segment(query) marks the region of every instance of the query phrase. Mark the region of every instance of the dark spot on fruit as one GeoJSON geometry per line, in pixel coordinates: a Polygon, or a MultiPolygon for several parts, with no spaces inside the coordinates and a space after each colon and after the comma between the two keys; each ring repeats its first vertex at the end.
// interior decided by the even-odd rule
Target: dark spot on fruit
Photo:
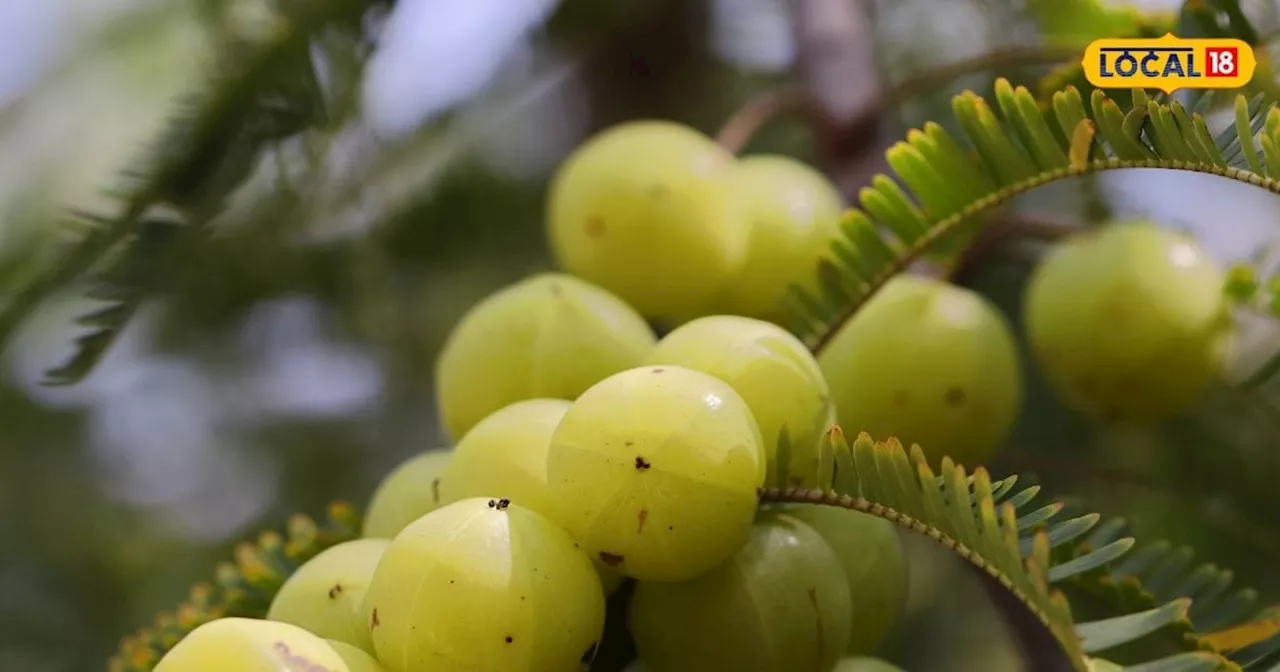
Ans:
{"type": "Polygon", "coordinates": [[[507,635],[504,639],[505,642],[509,644],[513,642],[513,637],[509,635],[507,635]]]}
{"type": "Polygon", "coordinates": [[[663,372],[665,370],[661,367],[657,367],[652,369],[651,368],[651,372],[655,374],[659,374],[663,372]]]}
{"type": "Polygon", "coordinates": [[[584,665],[588,665],[594,661],[598,648],[598,642],[593,642],[587,649],[582,656],[581,661],[584,665]]]}
{"type": "Polygon", "coordinates": [[[488,500],[488,507],[491,508],[495,508],[497,504],[496,500],[488,500]]]}
{"type": "Polygon", "coordinates": [[[897,407],[904,407],[909,404],[910,398],[909,393],[905,390],[899,390],[894,393],[893,402],[897,407]]]}
{"type": "Polygon", "coordinates": [[[375,607],[372,611],[371,625],[371,629],[376,628],[380,626],[380,622],[378,614],[378,611],[375,607]]]}
{"type": "Polygon", "coordinates": [[[641,509],[638,514],[638,523],[637,534],[642,533],[649,514],[648,509],[641,509]]]}
{"type": "Polygon", "coordinates": [[[343,588],[340,584],[336,584],[328,590],[328,597],[331,599],[335,599],[343,592],[343,588]]]}
{"type": "Polygon", "coordinates": [[[606,230],[606,226],[604,220],[598,216],[592,215],[587,218],[584,223],[583,230],[586,235],[591,238],[597,238],[603,236],[606,230]]]}
{"type": "Polygon", "coordinates": [[[625,447],[630,447],[634,445],[634,441],[629,440],[624,442],[625,447]]]}
{"type": "Polygon", "coordinates": [[[510,504],[510,500],[505,498],[504,498],[497,501],[496,506],[496,510],[506,510],[510,504]]]}
{"type": "Polygon", "coordinates": [[[947,404],[954,407],[963,405],[965,403],[967,396],[964,390],[959,387],[951,387],[946,392],[944,398],[947,404]]]}
{"type": "Polygon", "coordinates": [[[634,462],[635,468],[641,471],[646,470],[651,467],[651,464],[645,460],[642,456],[636,456],[634,462]]]}
{"type": "Polygon", "coordinates": [[[816,622],[817,650],[817,659],[821,660],[825,658],[825,641],[823,624],[821,611],[818,604],[816,594],[816,589],[810,587],[807,592],[814,612],[816,622]]]}
{"type": "Polygon", "coordinates": [[[437,477],[432,480],[431,488],[432,492],[432,499],[434,505],[438,505],[440,502],[439,485],[440,487],[440,478],[437,477]]]}
{"type": "Polygon", "coordinates": [[[602,551],[598,554],[601,561],[609,567],[616,567],[624,561],[624,556],[602,551]]]}
{"type": "Polygon", "coordinates": [[[674,529],[674,527],[672,526],[668,526],[668,531],[673,531],[674,529]]]}

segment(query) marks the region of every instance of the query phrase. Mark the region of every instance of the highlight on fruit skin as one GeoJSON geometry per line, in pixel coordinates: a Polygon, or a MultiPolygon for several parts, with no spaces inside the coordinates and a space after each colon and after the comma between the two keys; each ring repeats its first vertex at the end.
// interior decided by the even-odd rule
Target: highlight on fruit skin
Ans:
{"type": "Polygon", "coordinates": [[[906,606],[909,584],[909,568],[905,550],[895,525],[887,520],[863,513],[842,508],[814,505],[798,505],[784,508],[786,514],[807,524],[823,537],[841,563],[848,581],[852,608],[848,654],[858,656],[874,652],[899,620],[906,606]]]}
{"type": "Polygon", "coordinates": [[[384,477],[373,493],[364,518],[362,537],[391,539],[407,525],[440,505],[440,477],[451,458],[452,452],[447,449],[435,449],[420,454],[400,464],[384,477]]]}
{"type": "Polygon", "coordinates": [[[267,619],[296,625],[320,637],[341,641],[373,654],[373,647],[368,630],[364,625],[362,599],[375,570],[390,542],[382,539],[361,539],[343,543],[323,551],[297,569],[278,590],[267,612],[267,619]]]}
{"type": "Polygon", "coordinates": [[[705,572],[729,557],[746,541],[757,506],[757,491],[764,482],[766,463],[760,431],[745,401],[728,384],[709,375],[679,366],[644,366],[611,376],[585,392],[571,407],[554,433],[547,464],[549,489],[560,505],[560,522],[592,557],[598,558],[622,574],[646,581],[684,581],[705,572]]]}
{"type": "Polygon", "coordinates": [[[673,122],[648,120],[620,124],[602,131],[575,150],[558,169],[548,193],[548,237],[553,255],[563,269],[618,294],[648,318],[668,321],[690,319],[707,310],[739,272],[746,260],[748,232],[732,177],[736,159],[708,137],[691,128],[673,122]]]}
{"type": "Polygon", "coordinates": [[[748,542],[729,560],[705,574],[681,583],[639,581],[629,609],[628,624],[635,640],[638,656],[654,669],[666,672],[701,672],[707,670],[753,670],[759,672],[791,672],[797,670],[830,670],[847,649],[852,605],[845,574],[835,554],[816,531],[793,517],[775,513],[763,516],[752,528],[748,542]]]}
{"type": "Polygon", "coordinates": [[[473,498],[446,505],[415,521],[391,541],[366,593],[364,610],[378,659],[389,672],[501,670],[513,672],[555,672],[576,669],[583,658],[593,653],[604,628],[605,597],[593,565],[565,531],[540,514],[510,501],[473,498]]]}
{"type": "Polygon", "coordinates": [[[778,322],[783,319],[783,302],[790,287],[795,285],[812,293],[818,289],[818,268],[821,260],[830,256],[832,243],[839,238],[841,217],[845,207],[844,199],[836,188],[821,172],[793,158],[775,155],[755,155],[741,158],[733,171],[733,185],[744,204],[744,215],[749,231],[746,261],[726,292],[724,308],[730,313],[778,322]]]}
{"type": "Polygon", "coordinates": [[[244,618],[220,618],[197,627],[176,644],[158,663],[153,672],[293,672],[318,668],[331,672],[364,672],[350,667],[340,654],[323,639],[299,627],[286,623],[244,618]]]}
{"type": "Polygon", "coordinates": [[[727,382],[747,403],[760,428],[764,444],[768,471],[767,482],[774,483],[779,442],[785,430],[792,460],[788,466],[792,486],[812,486],[817,484],[818,451],[826,431],[834,421],[834,409],[829,389],[817,362],[802,342],[781,327],[761,320],[730,315],[718,315],[695,319],[677,328],[660,340],[646,358],[646,365],[677,365],[705,373],[727,382]]]}
{"type": "Polygon", "coordinates": [[[835,400],[840,425],[877,436],[896,437],[907,447],[917,442],[936,467],[945,455],[968,467],[984,463],[1002,446],[1014,424],[1023,401],[1023,375],[1010,324],[989,300],[970,290],[920,276],[900,275],[888,281],[836,335],[817,357],[835,400]]]}
{"type": "Polygon", "coordinates": [[[1081,233],[1058,244],[1034,271],[1024,296],[1024,317],[1029,344],[1047,380],[1065,404],[1087,415],[1109,421],[1143,423],[1164,419],[1191,406],[1219,374],[1230,346],[1231,322],[1224,290],[1226,272],[1189,237],[1146,221],[1112,223],[1095,232],[1081,233]]]}
{"type": "Polygon", "coordinates": [[[442,425],[451,437],[458,440],[476,423],[489,414],[516,401],[535,398],[573,399],[606,376],[638,365],[656,340],[649,326],[637,312],[609,291],[563,273],[539,274],[498,290],[471,308],[452,329],[437,359],[435,388],[442,425]]]}

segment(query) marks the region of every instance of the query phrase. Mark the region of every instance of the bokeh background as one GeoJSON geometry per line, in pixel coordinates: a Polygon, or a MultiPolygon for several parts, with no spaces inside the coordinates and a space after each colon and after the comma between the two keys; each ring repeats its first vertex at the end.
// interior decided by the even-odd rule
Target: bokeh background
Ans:
{"type": "MultiPolygon", "coordinates": [[[[751,97],[789,80],[812,54],[798,34],[789,0],[404,0],[369,14],[366,31],[379,42],[358,89],[361,117],[320,143],[335,200],[305,218],[228,218],[191,263],[172,270],[97,368],[78,386],[43,386],[43,372],[65,360],[79,331],[72,320],[96,307],[74,283],[42,307],[4,354],[0,373],[0,671],[59,672],[99,669],[120,638],[178,601],[242,540],[298,511],[316,515],[335,497],[362,504],[382,474],[409,455],[441,444],[431,389],[433,359],[450,327],[471,304],[500,286],[550,265],[542,236],[544,187],[558,162],[591,131],[640,116],[673,118],[711,133],[751,97]]],[[[62,214],[69,208],[106,207],[111,187],[216,61],[220,35],[263,25],[263,4],[253,0],[0,0],[0,272],[11,271],[77,233],[62,214]]],[[[991,470],[1034,474],[1052,495],[1131,521],[1138,539],[1192,545],[1199,559],[1230,567],[1265,596],[1280,594],[1277,478],[1280,474],[1280,407],[1272,391],[1244,393],[1226,383],[1198,409],[1157,428],[1101,430],[1062,410],[1026,361],[1031,394],[1016,433],[991,470]]],[[[1051,217],[1077,218],[1102,205],[1116,216],[1150,217],[1195,233],[1222,262],[1264,258],[1280,230],[1280,200],[1260,191],[1199,176],[1135,171],[1041,190],[1017,205],[1051,217]]],[[[872,22],[857,44],[876,61],[868,69],[889,87],[957,61],[1012,47],[1038,48],[1037,28],[1017,0],[882,0],[866,3],[872,22]]],[[[1016,670],[1009,638],[980,588],[954,559],[919,539],[909,539],[913,580],[909,613],[882,654],[912,670],[1016,670]]],[[[1033,83],[1045,60],[1006,59],[996,68],[931,85],[882,116],[883,137],[846,162],[841,185],[855,189],[888,142],[929,119],[949,120],[949,97],[965,88],[987,91],[995,73],[1033,83]]],[[[1033,260],[1025,252],[993,255],[964,279],[991,295],[1017,325],[1020,290],[1033,260]]],[[[746,150],[817,158],[825,147],[805,117],[777,118],[752,139],[746,150]]],[[[1242,336],[1227,383],[1247,373],[1280,342],[1268,320],[1242,315],[1242,336]]],[[[1259,27],[1277,25],[1273,2],[1245,2],[1259,27]]],[[[288,175],[297,153],[271,158],[288,175]]],[[[1176,0],[1147,0],[1143,6],[1176,9],[1176,0]]]]}

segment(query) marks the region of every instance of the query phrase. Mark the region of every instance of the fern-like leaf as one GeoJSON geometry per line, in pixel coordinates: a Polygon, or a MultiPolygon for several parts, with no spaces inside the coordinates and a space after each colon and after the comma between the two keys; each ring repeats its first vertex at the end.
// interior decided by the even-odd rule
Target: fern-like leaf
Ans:
{"type": "MultiPolygon", "coordinates": [[[[917,445],[908,452],[895,440],[875,442],[864,432],[850,446],[837,426],[830,434],[820,462],[817,489],[779,487],[788,475],[761,493],[762,503],[821,504],[857,510],[881,517],[928,537],[961,556],[983,576],[995,581],[1014,598],[1019,608],[1004,607],[1006,617],[1025,624],[1029,618],[1047,631],[1058,646],[1058,651],[1033,650],[1035,669],[1051,669],[1063,663],[1082,672],[1089,669],[1089,658],[1172,629],[1189,629],[1192,600],[1179,596],[1154,604],[1118,604],[1107,619],[1076,623],[1062,586],[1088,575],[1105,573],[1134,547],[1133,538],[1120,536],[1114,523],[1099,527],[1096,513],[1057,520],[1065,506],[1056,502],[1041,506],[1031,505],[1040,490],[1036,485],[1015,491],[1016,476],[994,481],[981,466],[971,475],[947,458],[936,475],[917,445]]],[[[1137,668],[1161,671],[1240,669],[1217,651],[1192,646],[1183,651],[1173,650],[1137,668]]]]}
{"type": "Polygon", "coordinates": [[[209,84],[183,106],[155,141],[150,155],[124,173],[125,183],[113,190],[118,213],[72,213],[73,225],[86,233],[50,269],[16,291],[0,312],[0,346],[7,342],[26,318],[49,294],[92,270],[112,254],[120,259],[99,281],[98,296],[109,296],[108,306],[80,320],[92,329],[78,340],[71,360],[47,373],[51,384],[70,384],[82,379],[109,348],[152,287],[164,286],[164,277],[156,272],[120,285],[120,275],[143,267],[158,268],[154,255],[172,252],[169,245],[158,245],[153,224],[157,209],[185,235],[195,235],[214,218],[228,196],[247,178],[265,145],[292,136],[324,120],[327,114],[309,50],[313,37],[325,29],[343,25],[355,26],[370,0],[328,0],[316,3],[280,3],[279,31],[271,38],[255,44],[238,44],[217,67],[209,84]]]}
{"type": "Polygon", "coordinates": [[[859,194],[859,207],[844,214],[841,235],[820,267],[821,288],[816,292],[794,289],[788,302],[794,330],[817,353],[876,291],[943,237],[1016,196],[1057,180],[1114,169],[1147,168],[1189,171],[1217,175],[1280,193],[1280,111],[1260,98],[1252,102],[1237,97],[1237,124],[1214,136],[1201,114],[1190,113],[1178,102],[1160,102],[1142,89],[1133,90],[1125,105],[1096,90],[1087,102],[1071,86],[1053,96],[1050,109],[1043,111],[1030,91],[997,79],[994,104],[968,91],[953,98],[953,109],[965,137],[961,141],[933,122],[911,132],[886,153],[897,179],[881,174],[859,194]]]}
{"type": "Polygon", "coordinates": [[[235,550],[235,561],[218,566],[214,584],[201,583],[192,588],[189,597],[173,611],[160,614],[153,624],[124,639],[117,653],[108,663],[108,672],[150,672],[166,652],[191,630],[213,619],[230,616],[263,617],[274,596],[287,578],[301,565],[325,549],[357,537],[361,521],[353,508],[343,503],[330,504],[326,519],[320,524],[306,516],[296,515],[289,522],[284,535],[270,530],[261,534],[255,544],[243,543],[235,550]]]}
{"type": "MultiPolygon", "coordinates": [[[[879,443],[862,433],[851,445],[837,426],[830,432],[819,460],[814,489],[790,487],[783,454],[777,480],[759,494],[762,504],[820,504],[851,509],[877,516],[928,537],[961,557],[1008,600],[997,600],[1002,610],[1030,638],[1054,643],[1031,649],[1036,670],[1091,670],[1092,659],[1134,643],[1161,642],[1158,656],[1124,669],[1159,672],[1269,669],[1280,649],[1278,614],[1265,612],[1246,621],[1254,596],[1250,590],[1229,592],[1230,575],[1212,567],[1189,571],[1189,553],[1156,543],[1130,555],[1134,542],[1121,519],[1102,522],[1096,513],[1060,519],[1063,503],[1036,504],[1040,486],[1018,488],[1016,475],[994,481],[981,466],[970,474],[947,458],[936,475],[917,445],[909,453],[894,439],[879,443]],[[1104,608],[1104,618],[1076,623],[1067,595],[1089,591],[1104,608]],[[1199,629],[1224,626],[1222,631],[1203,634],[1199,629]]],[[[189,601],[172,614],[162,615],[155,626],[125,640],[113,663],[112,672],[145,672],[186,632],[205,620],[223,615],[264,616],[278,586],[298,567],[325,547],[356,537],[359,522],[351,508],[339,505],[331,509],[329,522],[319,528],[303,517],[292,522],[287,539],[267,532],[256,546],[243,546],[237,553],[238,565],[220,569],[218,588],[196,587],[189,601]]]]}

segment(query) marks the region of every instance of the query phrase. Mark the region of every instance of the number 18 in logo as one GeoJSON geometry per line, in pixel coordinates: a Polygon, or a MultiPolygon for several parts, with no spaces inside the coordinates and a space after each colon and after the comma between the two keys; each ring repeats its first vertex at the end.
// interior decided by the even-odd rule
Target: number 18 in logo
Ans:
{"type": "Polygon", "coordinates": [[[1206,77],[1231,77],[1237,75],[1238,47],[1207,47],[1205,51],[1208,63],[1206,77]]]}

